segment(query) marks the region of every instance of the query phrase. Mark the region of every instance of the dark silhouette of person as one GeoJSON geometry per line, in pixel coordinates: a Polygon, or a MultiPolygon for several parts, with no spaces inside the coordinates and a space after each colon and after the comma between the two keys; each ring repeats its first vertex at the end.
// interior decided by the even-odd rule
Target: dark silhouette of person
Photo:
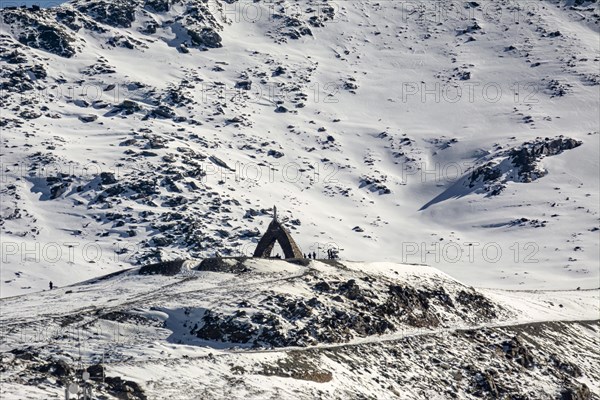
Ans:
{"type": "Polygon", "coordinates": [[[49,289],[52,290],[54,285],[53,286],[53,282],[51,280],[49,283],[49,289]]]}
{"type": "Polygon", "coordinates": [[[314,252],[311,254],[313,255],[313,259],[316,259],[316,253],[314,252]]]}
{"type": "Polygon", "coordinates": [[[306,253],[303,254],[304,258],[307,258],[306,253]]]}

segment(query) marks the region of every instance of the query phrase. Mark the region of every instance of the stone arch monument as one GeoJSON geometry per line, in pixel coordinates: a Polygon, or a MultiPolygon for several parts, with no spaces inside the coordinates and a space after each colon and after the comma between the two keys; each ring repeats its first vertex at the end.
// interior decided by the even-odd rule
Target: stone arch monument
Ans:
{"type": "Polygon", "coordinates": [[[284,258],[303,258],[303,255],[299,247],[292,238],[290,232],[277,220],[277,210],[274,206],[274,212],[273,219],[269,225],[267,230],[260,240],[254,253],[254,257],[269,258],[272,250],[276,242],[278,242],[284,253],[284,258]]]}

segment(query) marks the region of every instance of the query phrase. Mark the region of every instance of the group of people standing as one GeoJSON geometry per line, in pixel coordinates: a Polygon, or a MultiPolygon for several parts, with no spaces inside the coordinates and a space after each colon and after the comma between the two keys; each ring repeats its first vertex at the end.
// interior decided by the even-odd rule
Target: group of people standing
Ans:
{"type": "Polygon", "coordinates": [[[335,249],[327,249],[328,259],[337,259],[338,257],[338,251],[335,249]]]}
{"type": "MultiPolygon", "coordinates": [[[[334,259],[338,258],[338,255],[337,250],[331,249],[327,249],[327,259],[334,259]]],[[[315,259],[317,259],[317,255],[316,252],[311,252],[313,253],[308,253],[308,257],[306,253],[304,254],[304,258],[315,259]]]]}

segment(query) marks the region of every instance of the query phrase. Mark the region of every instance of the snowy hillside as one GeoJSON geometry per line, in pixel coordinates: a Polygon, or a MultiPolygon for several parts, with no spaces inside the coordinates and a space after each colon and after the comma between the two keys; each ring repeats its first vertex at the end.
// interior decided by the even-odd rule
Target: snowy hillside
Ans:
{"type": "Polygon", "coordinates": [[[95,398],[160,399],[315,399],[445,399],[454,398],[597,399],[600,392],[598,385],[598,290],[562,291],[527,291],[477,290],[460,283],[432,267],[399,264],[239,259],[209,259],[133,269],[64,288],[1,300],[1,321],[2,399],[60,399],[69,383],[92,387],[95,398]],[[89,371],[88,383],[80,382],[83,370],[89,371]]]}
{"type": "Polygon", "coordinates": [[[92,0],[70,2],[52,9],[1,9],[0,70],[2,147],[1,230],[2,248],[1,293],[3,297],[47,289],[50,279],[59,287],[135,265],[170,259],[251,254],[277,204],[302,251],[324,254],[326,248],[337,247],[343,259],[429,264],[468,284],[480,287],[567,289],[599,287],[599,15],[597,1],[392,2],[388,1],[315,2],[307,1],[92,0]]]}
{"type": "Polygon", "coordinates": [[[0,398],[5,399],[62,399],[69,388],[81,395],[85,386],[98,399],[523,399],[600,400],[599,318],[600,240],[600,12],[597,0],[492,1],[134,0],[73,0],[52,8],[0,8],[0,398]],[[276,212],[293,239],[293,260],[250,258],[276,212]],[[324,260],[331,249],[341,258],[324,260]]]}

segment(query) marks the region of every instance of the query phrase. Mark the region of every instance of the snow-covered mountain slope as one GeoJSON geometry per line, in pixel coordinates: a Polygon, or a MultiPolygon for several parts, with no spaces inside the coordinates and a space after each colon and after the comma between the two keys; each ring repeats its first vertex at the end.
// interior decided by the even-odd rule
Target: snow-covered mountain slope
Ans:
{"type": "Polygon", "coordinates": [[[600,392],[598,385],[598,290],[562,291],[526,291],[476,290],[431,267],[388,263],[309,262],[245,259],[208,259],[192,262],[137,268],[68,287],[1,300],[2,399],[59,398],[68,382],[80,381],[82,370],[89,369],[95,398],[201,399],[249,398],[311,399],[315,398],[368,399],[526,398],[531,399],[572,398],[597,399],[600,392]]]}
{"type": "Polygon", "coordinates": [[[324,254],[327,247],[339,247],[342,259],[430,264],[469,284],[488,287],[566,289],[598,287],[599,247],[599,144],[598,3],[593,1],[347,2],[279,1],[275,2],[174,0],[72,1],[56,8],[39,10],[0,9],[1,32],[2,244],[1,296],[46,289],[50,280],[61,286],[145,262],[193,257],[250,254],[270,218],[272,204],[277,204],[303,251],[324,254]]]}

